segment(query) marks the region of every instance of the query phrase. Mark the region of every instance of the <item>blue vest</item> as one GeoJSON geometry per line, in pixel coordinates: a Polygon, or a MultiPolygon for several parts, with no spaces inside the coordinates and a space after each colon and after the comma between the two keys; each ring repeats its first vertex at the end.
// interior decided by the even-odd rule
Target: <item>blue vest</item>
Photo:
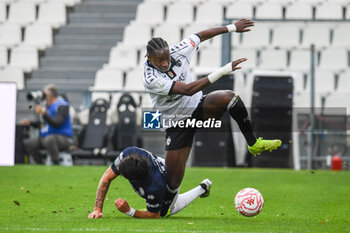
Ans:
{"type": "MultiPolygon", "coordinates": [[[[73,132],[69,113],[68,116],[66,120],[59,128],[55,128],[50,125],[46,122],[44,126],[45,127],[42,127],[40,131],[41,137],[45,137],[52,134],[58,134],[66,136],[71,137],[73,136],[73,132]]],[[[68,106],[69,108],[69,103],[62,98],[59,98],[47,108],[46,113],[53,117],[57,114],[58,108],[63,105],[68,106]]]]}

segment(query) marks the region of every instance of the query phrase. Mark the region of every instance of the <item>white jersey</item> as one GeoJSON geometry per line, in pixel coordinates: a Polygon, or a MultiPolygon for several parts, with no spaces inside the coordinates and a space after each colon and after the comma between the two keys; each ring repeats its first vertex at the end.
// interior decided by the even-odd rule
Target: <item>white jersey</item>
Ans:
{"type": "Polygon", "coordinates": [[[173,121],[183,120],[191,116],[198,105],[202,96],[202,91],[200,91],[191,96],[175,94],[170,94],[175,83],[175,81],[189,83],[193,81],[189,69],[191,58],[196,51],[200,42],[200,37],[196,35],[192,35],[187,37],[180,42],[170,47],[171,63],[171,67],[168,71],[164,73],[156,69],[146,61],[144,65],[144,70],[143,81],[145,89],[150,95],[153,106],[153,110],[159,110],[162,114],[163,120],[168,121],[169,119],[173,121]]]}

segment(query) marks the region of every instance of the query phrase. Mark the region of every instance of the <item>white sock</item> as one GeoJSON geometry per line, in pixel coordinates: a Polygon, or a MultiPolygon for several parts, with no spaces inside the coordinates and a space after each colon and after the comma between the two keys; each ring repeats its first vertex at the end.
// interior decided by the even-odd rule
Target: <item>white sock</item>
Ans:
{"type": "Polygon", "coordinates": [[[173,215],[177,213],[183,209],[197,198],[206,191],[199,185],[193,189],[185,193],[177,195],[177,197],[175,197],[173,202],[171,206],[170,207],[170,215],[173,215]]]}

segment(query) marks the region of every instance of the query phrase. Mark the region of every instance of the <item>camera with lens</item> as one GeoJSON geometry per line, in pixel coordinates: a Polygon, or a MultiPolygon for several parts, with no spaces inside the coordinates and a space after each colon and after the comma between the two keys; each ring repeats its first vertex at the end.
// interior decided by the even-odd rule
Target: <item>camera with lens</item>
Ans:
{"type": "Polygon", "coordinates": [[[41,101],[45,100],[45,93],[42,91],[32,91],[27,93],[27,100],[29,101],[33,101],[37,104],[40,104],[41,101]]]}

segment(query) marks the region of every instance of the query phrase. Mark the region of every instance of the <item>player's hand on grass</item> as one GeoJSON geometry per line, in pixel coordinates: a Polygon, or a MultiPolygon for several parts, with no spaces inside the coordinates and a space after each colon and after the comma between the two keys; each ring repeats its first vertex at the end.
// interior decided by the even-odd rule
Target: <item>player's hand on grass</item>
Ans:
{"type": "Polygon", "coordinates": [[[97,218],[103,218],[103,213],[99,210],[94,210],[93,212],[89,214],[88,218],[92,219],[97,218]]]}
{"type": "Polygon", "coordinates": [[[251,27],[254,26],[254,21],[253,21],[249,19],[240,19],[240,20],[234,23],[236,27],[236,32],[247,32],[252,30],[247,27],[251,27]]]}
{"type": "Polygon", "coordinates": [[[239,64],[243,62],[247,61],[247,58],[243,58],[233,61],[232,62],[232,71],[234,71],[238,69],[241,69],[241,67],[238,67],[239,64]]]}
{"type": "Polygon", "coordinates": [[[128,205],[127,201],[123,200],[125,199],[119,198],[115,201],[115,205],[118,210],[123,213],[125,213],[129,211],[130,210],[130,206],[128,205]]]}

